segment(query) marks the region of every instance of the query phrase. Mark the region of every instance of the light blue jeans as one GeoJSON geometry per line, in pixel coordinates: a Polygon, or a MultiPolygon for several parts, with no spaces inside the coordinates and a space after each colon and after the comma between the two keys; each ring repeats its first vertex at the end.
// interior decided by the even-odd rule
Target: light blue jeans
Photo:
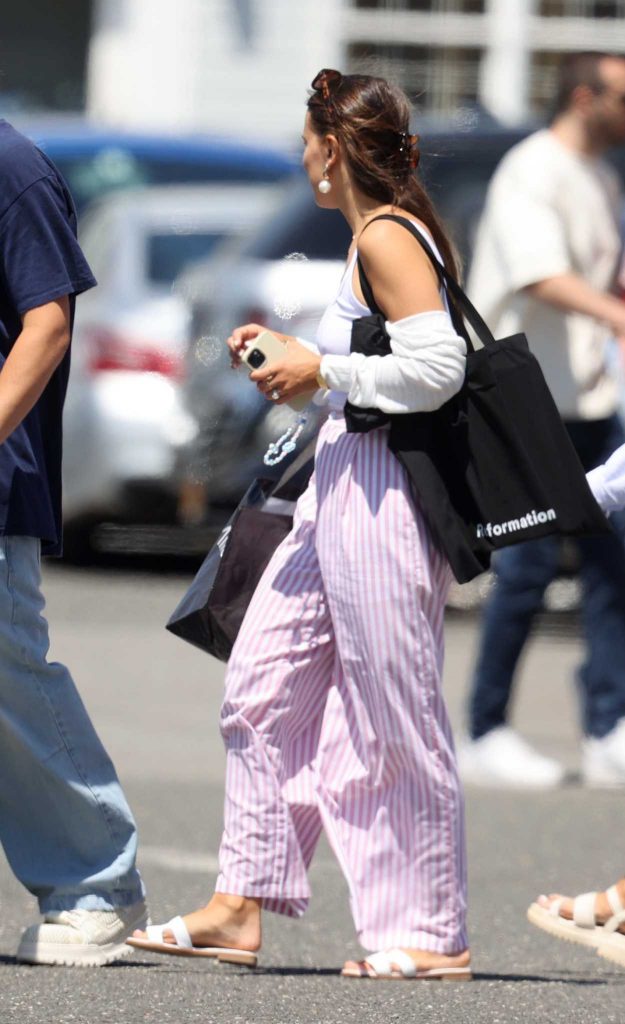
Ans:
{"type": "Polygon", "coordinates": [[[42,614],[45,602],[41,592],[40,541],[29,537],[0,537],[0,841],[16,877],[38,900],[41,912],[76,908],[105,909],[133,904],[143,897],[143,886],[136,867],[136,827],[114,769],[94,729],[68,670],[61,664],[48,662],[48,625],[42,614]]]}

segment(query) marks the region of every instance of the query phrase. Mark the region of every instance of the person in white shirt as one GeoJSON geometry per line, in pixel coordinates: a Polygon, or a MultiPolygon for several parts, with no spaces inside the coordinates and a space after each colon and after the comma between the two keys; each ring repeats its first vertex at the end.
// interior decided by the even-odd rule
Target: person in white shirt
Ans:
{"type": "MultiPolygon", "coordinates": [[[[621,246],[618,229],[619,190],[615,172],[600,158],[609,147],[625,141],[625,58],[591,53],[573,55],[563,60],[554,118],[550,126],[529,136],[505,155],[491,182],[477,240],[468,292],[497,336],[526,332],[586,471],[592,470],[625,440],[625,433],[616,412],[618,403],[617,380],[607,357],[611,337],[625,337],[625,304],[611,293],[621,246]]],[[[558,540],[547,538],[502,550],[495,560],[496,581],[486,611],[469,707],[469,741],[460,749],[460,765],[464,780],[476,784],[547,787],[560,784],[565,772],[559,763],[538,753],[507,725],[507,713],[515,669],[546,589],[558,569],[558,540]]],[[[617,535],[579,539],[584,624],[588,656],[579,674],[583,701],[583,779],[591,785],[625,784],[625,546],[625,515],[617,513],[612,518],[617,535]]]]}

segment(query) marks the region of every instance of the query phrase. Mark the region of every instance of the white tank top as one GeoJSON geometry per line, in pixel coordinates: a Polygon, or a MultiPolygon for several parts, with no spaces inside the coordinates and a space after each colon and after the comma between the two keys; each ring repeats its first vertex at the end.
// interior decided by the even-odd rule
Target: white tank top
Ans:
{"type": "MultiPolygon", "coordinates": [[[[357,248],[352,255],[342,277],[336,297],[326,308],[320,321],[315,341],[321,355],[349,355],[350,349],[352,325],[354,320],[361,317],[371,315],[371,310],[357,299],[353,289],[352,280],[358,254],[357,248]]],[[[331,410],[341,410],[346,402],[345,392],[331,391],[326,394],[326,403],[331,410]]],[[[412,220],[413,225],[418,229],[430,246],[442,265],[443,261],[439,251],[429,233],[422,228],[420,224],[412,220]]],[[[441,287],[441,294],[445,307],[449,311],[445,290],[441,287]]]]}

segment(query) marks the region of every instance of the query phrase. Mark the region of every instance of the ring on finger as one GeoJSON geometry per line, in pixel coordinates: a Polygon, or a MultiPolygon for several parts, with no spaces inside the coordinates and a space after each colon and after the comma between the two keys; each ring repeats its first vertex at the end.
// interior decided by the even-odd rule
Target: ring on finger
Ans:
{"type": "Polygon", "coordinates": [[[279,400],[280,396],[280,394],[279,390],[274,388],[271,392],[270,395],[271,400],[275,401],[279,400]]]}

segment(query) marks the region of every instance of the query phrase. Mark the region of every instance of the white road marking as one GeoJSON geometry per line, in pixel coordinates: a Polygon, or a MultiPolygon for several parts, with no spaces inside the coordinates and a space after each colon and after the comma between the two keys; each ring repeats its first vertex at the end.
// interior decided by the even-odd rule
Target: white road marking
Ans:
{"type": "MultiPolygon", "coordinates": [[[[153,866],[173,871],[202,874],[206,873],[215,874],[219,871],[218,855],[214,854],[204,854],[196,852],[189,852],[167,847],[140,845],[138,853],[139,866],[153,866]]],[[[323,858],[313,862],[311,870],[326,870],[336,866],[335,862],[323,858]]]]}

